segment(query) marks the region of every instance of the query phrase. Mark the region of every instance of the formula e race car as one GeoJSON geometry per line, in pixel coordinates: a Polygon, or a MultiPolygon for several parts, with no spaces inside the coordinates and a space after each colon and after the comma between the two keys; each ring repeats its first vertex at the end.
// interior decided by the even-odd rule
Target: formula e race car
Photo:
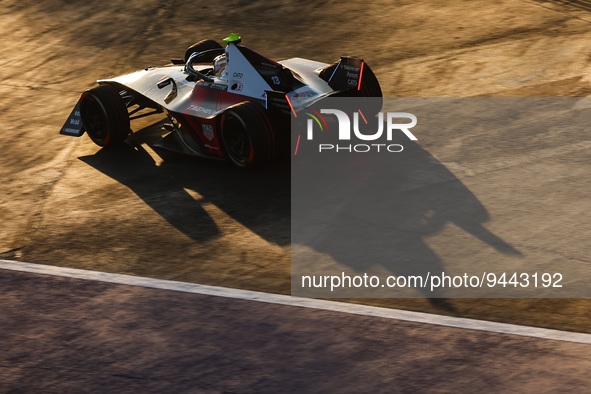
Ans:
{"type": "Polygon", "coordinates": [[[331,65],[301,58],[293,58],[277,62],[263,56],[240,44],[241,38],[234,33],[223,40],[225,48],[213,40],[203,40],[188,48],[183,59],[172,59],[172,65],[157,68],[151,67],[126,75],[98,81],[98,86],[83,93],[60,133],[79,137],[86,131],[93,142],[104,148],[123,144],[130,133],[130,120],[149,115],[164,112],[172,122],[166,128],[170,131],[157,146],[166,147],[176,146],[179,151],[197,156],[227,159],[241,168],[262,164],[289,150],[290,136],[289,120],[292,115],[326,97],[382,97],[380,85],[368,65],[361,58],[345,56],[331,65]]]}

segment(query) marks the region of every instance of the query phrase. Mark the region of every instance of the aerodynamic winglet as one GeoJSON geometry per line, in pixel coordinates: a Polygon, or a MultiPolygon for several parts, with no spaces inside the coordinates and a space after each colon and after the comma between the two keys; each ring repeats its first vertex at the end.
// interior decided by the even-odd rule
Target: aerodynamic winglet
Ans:
{"type": "Polygon", "coordinates": [[[85,131],[83,125],[80,113],[80,102],[78,102],[60,131],[60,134],[71,136],[79,137],[83,135],[85,131]]]}

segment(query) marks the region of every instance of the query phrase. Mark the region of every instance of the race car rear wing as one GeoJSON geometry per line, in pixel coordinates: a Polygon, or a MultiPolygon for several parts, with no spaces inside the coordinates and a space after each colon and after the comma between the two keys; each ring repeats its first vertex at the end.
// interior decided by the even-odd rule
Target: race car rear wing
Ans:
{"type": "Polygon", "coordinates": [[[363,59],[356,57],[343,56],[340,60],[326,67],[320,71],[319,76],[328,83],[330,87],[336,91],[351,90],[349,89],[359,90],[363,73],[364,62],[363,59]]]}

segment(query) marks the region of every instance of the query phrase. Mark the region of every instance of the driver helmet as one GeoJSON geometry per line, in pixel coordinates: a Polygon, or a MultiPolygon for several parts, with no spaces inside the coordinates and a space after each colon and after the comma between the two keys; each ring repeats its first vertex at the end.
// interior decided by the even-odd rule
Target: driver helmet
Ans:
{"type": "Polygon", "coordinates": [[[226,72],[226,66],[227,62],[225,53],[214,58],[213,65],[213,69],[215,77],[221,77],[225,76],[226,72]]]}

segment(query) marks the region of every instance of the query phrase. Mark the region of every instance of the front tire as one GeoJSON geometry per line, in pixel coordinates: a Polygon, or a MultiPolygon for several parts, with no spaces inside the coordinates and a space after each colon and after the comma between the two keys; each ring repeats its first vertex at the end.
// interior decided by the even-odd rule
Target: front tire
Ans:
{"type": "Polygon", "coordinates": [[[227,109],[222,116],[220,124],[222,145],[226,158],[239,167],[246,168],[260,165],[272,159],[275,155],[275,139],[271,122],[264,108],[260,105],[254,102],[246,101],[233,106],[227,109]]]}
{"type": "Polygon", "coordinates": [[[98,145],[104,147],[117,146],[122,144],[129,134],[130,130],[130,122],[127,109],[119,94],[119,90],[110,85],[99,85],[99,86],[84,92],[80,100],[80,109],[82,121],[85,129],[92,141],[98,145]]]}

